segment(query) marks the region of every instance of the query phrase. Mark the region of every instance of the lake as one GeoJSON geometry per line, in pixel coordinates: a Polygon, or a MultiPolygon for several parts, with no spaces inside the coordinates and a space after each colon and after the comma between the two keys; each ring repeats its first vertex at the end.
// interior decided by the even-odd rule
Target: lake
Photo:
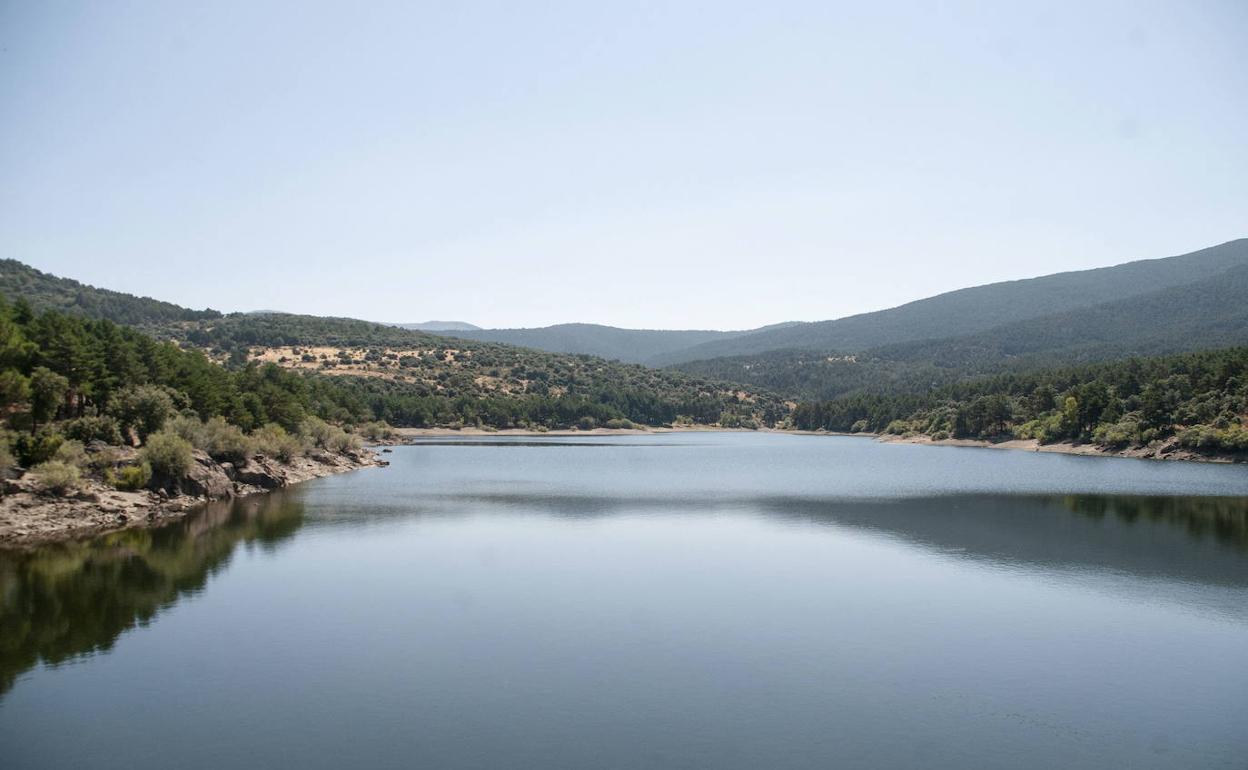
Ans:
{"type": "Polygon", "coordinates": [[[392,465],[310,482],[283,492],[215,505],[173,526],[0,555],[0,763],[5,768],[429,767],[434,768],[1245,768],[1248,752],[1248,467],[876,443],[867,439],[742,433],[678,433],[651,435],[433,440],[393,450],[392,465]]]}

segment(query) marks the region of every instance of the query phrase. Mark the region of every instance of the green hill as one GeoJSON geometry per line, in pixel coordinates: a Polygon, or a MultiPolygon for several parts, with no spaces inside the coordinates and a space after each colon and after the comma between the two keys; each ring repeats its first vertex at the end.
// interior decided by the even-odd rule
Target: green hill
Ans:
{"type": "Polygon", "coordinates": [[[222,313],[209,309],[196,311],[158,300],[92,287],[71,279],[57,277],[11,259],[0,260],[0,295],[13,299],[22,298],[38,311],[54,310],[90,318],[100,318],[128,325],[163,324],[180,321],[190,321],[219,318],[222,313]]]}
{"type": "Polygon", "coordinates": [[[628,329],[594,324],[570,323],[537,328],[449,330],[437,332],[461,338],[515,345],[553,352],[585,354],[634,363],[645,363],[651,359],[707,342],[732,338],[750,332],[736,332],[705,330],[652,330],[628,329]]]}
{"type": "Polygon", "coordinates": [[[722,340],[715,340],[650,358],[651,365],[669,365],[728,356],[754,355],[778,350],[793,349],[851,353],[888,345],[973,334],[1008,324],[1088,307],[1204,280],[1236,267],[1248,264],[1248,239],[1241,239],[1180,256],[1132,262],[1122,265],[993,284],[953,291],[890,309],[835,320],[771,328],[722,340]]]}
{"type": "Polygon", "coordinates": [[[9,261],[0,266],[0,296],[40,312],[11,309],[12,322],[33,348],[12,359],[15,378],[27,378],[40,366],[68,378],[81,412],[92,407],[90,393],[105,397],[119,383],[165,385],[184,392],[202,418],[220,414],[243,422],[245,392],[257,379],[280,384],[282,406],[251,410],[271,420],[270,412],[304,412],[344,422],[382,419],[405,426],[476,424],[502,428],[606,424],[611,420],[659,426],[680,419],[702,424],[769,424],[785,417],[788,409],[777,396],[674,371],[663,371],[581,355],[558,354],[498,344],[457,339],[365,321],[279,313],[236,313],[224,316],[214,311],[192,311],[170,304],[87,286],[9,261]],[[116,317],[143,333],[144,338],[171,341],[182,348],[205,353],[209,358],[175,355],[162,347],[150,347],[132,334],[120,335],[111,324],[116,317]],[[144,364],[115,372],[109,368],[120,358],[136,358],[144,364]],[[214,369],[244,373],[253,370],[271,373],[228,378],[214,369]]]}

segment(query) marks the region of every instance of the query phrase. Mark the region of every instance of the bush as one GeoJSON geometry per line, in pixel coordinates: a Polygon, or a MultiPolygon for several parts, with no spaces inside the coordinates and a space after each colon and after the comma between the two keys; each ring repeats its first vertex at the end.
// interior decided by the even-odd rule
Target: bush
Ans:
{"type": "Polygon", "coordinates": [[[597,420],[591,416],[582,416],[577,422],[576,427],[580,430],[585,431],[594,430],[597,426],[597,420]]]}
{"type": "Polygon", "coordinates": [[[330,437],[333,433],[334,427],[318,417],[308,417],[303,420],[299,427],[299,434],[307,439],[313,446],[325,448],[330,437]]]}
{"type": "Polygon", "coordinates": [[[1093,430],[1093,439],[1096,443],[1110,447],[1123,447],[1140,443],[1140,426],[1137,419],[1131,415],[1115,423],[1102,423],[1093,430]]]}
{"type": "Polygon", "coordinates": [[[147,463],[155,476],[163,480],[177,480],[186,475],[193,463],[192,446],[190,442],[174,433],[161,431],[150,435],[140,454],[142,462],[147,463]]]}
{"type": "Polygon", "coordinates": [[[358,436],[351,435],[338,426],[332,425],[318,418],[312,417],[304,419],[300,425],[300,433],[314,446],[338,453],[361,448],[362,444],[358,436]]]}
{"type": "Polygon", "coordinates": [[[64,437],[60,433],[45,427],[33,436],[25,433],[18,435],[14,448],[20,463],[25,467],[32,467],[52,459],[56,451],[64,441],[64,437]]]}
{"type": "Polygon", "coordinates": [[[341,453],[358,450],[362,447],[362,443],[359,437],[345,432],[340,428],[335,427],[328,440],[325,445],[325,448],[332,452],[341,453]]]}
{"type": "Polygon", "coordinates": [[[118,448],[109,446],[88,454],[87,459],[87,464],[89,468],[98,472],[108,472],[121,460],[121,454],[118,448]]]}
{"type": "Polygon", "coordinates": [[[78,467],[58,460],[51,460],[40,464],[31,469],[31,473],[42,490],[49,493],[60,495],[65,495],[78,490],[81,486],[81,473],[78,467]]]}
{"type": "Polygon", "coordinates": [[[258,453],[275,457],[284,462],[289,462],[302,453],[304,449],[303,442],[297,437],[290,434],[279,425],[270,423],[255,431],[251,438],[253,447],[258,453]]]}
{"type": "Polygon", "coordinates": [[[176,435],[190,443],[193,448],[204,451],[215,460],[222,462],[244,463],[252,449],[250,441],[240,428],[227,422],[223,417],[218,416],[204,422],[193,416],[180,415],[166,422],[165,431],[176,435]]]}
{"type": "Polygon", "coordinates": [[[359,434],[371,441],[382,441],[390,439],[395,435],[394,428],[384,421],[376,421],[361,424],[358,429],[359,434]]]}
{"type": "Polygon", "coordinates": [[[53,455],[52,460],[70,465],[80,469],[87,465],[88,459],[82,442],[77,440],[69,440],[61,443],[53,455]]]}
{"type": "Polygon", "coordinates": [[[627,419],[619,418],[612,418],[605,423],[605,427],[609,429],[619,430],[624,429],[633,429],[637,427],[635,423],[627,419]]]}
{"type": "MultiPolygon", "coordinates": [[[[7,441],[0,441],[0,479],[8,478],[10,471],[17,462],[9,448],[7,441]]],[[[0,494],[2,494],[3,487],[0,485],[0,494]]]]}
{"type": "Polygon", "coordinates": [[[892,420],[886,427],[884,433],[891,435],[902,435],[907,433],[911,430],[909,424],[903,420],[892,420]]]}
{"type": "Polygon", "coordinates": [[[239,464],[245,462],[251,450],[250,442],[240,428],[228,423],[223,417],[215,417],[202,424],[200,443],[193,445],[209,454],[214,460],[239,464]]]}
{"type": "Polygon", "coordinates": [[[856,433],[867,432],[869,429],[869,422],[865,419],[859,419],[851,425],[849,433],[856,433]]]}
{"type": "Polygon", "coordinates": [[[62,427],[63,432],[66,437],[77,440],[85,444],[96,440],[115,445],[121,444],[123,440],[118,422],[115,418],[105,415],[84,417],[66,422],[62,427]]]}
{"type": "Polygon", "coordinates": [[[114,474],[111,470],[106,476],[107,480],[116,488],[123,491],[135,491],[147,487],[151,481],[153,474],[151,465],[146,461],[139,464],[122,467],[114,474]]]}

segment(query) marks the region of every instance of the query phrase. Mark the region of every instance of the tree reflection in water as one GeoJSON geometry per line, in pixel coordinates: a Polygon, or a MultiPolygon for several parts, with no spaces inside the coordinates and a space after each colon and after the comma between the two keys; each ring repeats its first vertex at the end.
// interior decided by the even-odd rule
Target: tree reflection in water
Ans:
{"type": "Polygon", "coordinates": [[[269,550],[291,537],[303,524],[303,505],[290,495],[276,493],[212,504],[194,515],[158,529],[129,529],[86,541],[50,545],[27,551],[0,552],[0,687],[0,693],[9,691],[17,676],[42,662],[54,666],[82,655],[109,650],[124,632],[147,623],[185,596],[203,591],[209,577],[226,568],[239,543],[256,544],[269,550]]]}

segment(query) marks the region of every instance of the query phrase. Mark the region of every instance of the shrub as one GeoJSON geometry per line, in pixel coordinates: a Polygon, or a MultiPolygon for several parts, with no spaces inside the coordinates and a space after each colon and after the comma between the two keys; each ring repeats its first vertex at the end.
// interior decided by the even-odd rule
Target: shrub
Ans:
{"type": "Polygon", "coordinates": [[[865,419],[860,419],[853,423],[850,429],[850,433],[859,433],[869,431],[869,422],[865,419]]]}
{"type": "Polygon", "coordinates": [[[251,449],[249,440],[239,427],[228,423],[223,417],[213,417],[202,425],[200,443],[194,445],[206,452],[215,460],[237,463],[244,463],[251,449]]]}
{"type": "Polygon", "coordinates": [[[88,467],[98,472],[102,471],[106,472],[111,470],[119,461],[121,457],[120,451],[115,447],[109,446],[88,454],[87,459],[87,463],[88,467]]]}
{"type": "Polygon", "coordinates": [[[255,431],[251,437],[253,448],[259,453],[277,458],[284,462],[289,462],[302,453],[304,448],[303,443],[299,438],[290,434],[279,425],[270,423],[255,431]]]}
{"type": "Polygon", "coordinates": [[[1111,447],[1121,447],[1140,443],[1140,426],[1137,419],[1131,415],[1115,423],[1102,423],[1093,430],[1093,439],[1096,443],[1111,447]]]}
{"type": "Polygon", "coordinates": [[[25,434],[20,434],[15,443],[15,449],[19,462],[25,467],[32,467],[50,460],[64,441],[64,437],[59,433],[48,428],[42,428],[35,435],[25,434]]]}
{"type": "Polygon", "coordinates": [[[324,448],[335,427],[316,417],[306,417],[299,426],[299,433],[304,437],[314,446],[324,448]]]}
{"type": "Polygon", "coordinates": [[[328,440],[325,445],[325,448],[332,452],[341,453],[358,450],[362,447],[362,443],[359,437],[345,432],[344,430],[335,427],[328,440]]]}
{"type": "Polygon", "coordinates": [[[371,441],[382,441],[390,439],[395,435],[394,428],[384,421],[376,421],[361,424],[358,429],[359,434],[371,441]]]}
{"type": "Polygon", "coordinates": [[[630,420],[622,418],[612,418],[605,423],[605,427],[609,429],[632,429],[638,426],[630,420]]]}
{"type": "Polygon", "coordinates": [[[196,417],[191,415],[177,415],[167,421],[163,427],[164,431],[177,435],[192,444],[193,447],[200,448],[204,441],[204,423],[196,417]]]}
{"type": "Polygon", "coordinates": [[[155,476],[163,480],[174,480],[182,478],[189,470],[193,462],[192,445],[185,439],[173,433],[161,431],[150,435],[140,454],[142,461],[148,464],[155,476]]]}
{"type": "Polygon", "coordinates": [[[580,430],[585,431],[594,430],[597,426],[597,420],[591,416],[582,416],[577,422],[576,427],[580,430]]]}
{"type": "MultiPolygon", "coordinates": [[[[8,478],[10,471],[16,463],[15,459],[9,448],[7,441],[0,441],[0,479],[8,478]]],[[[4,487],[0,486],[0,494],[4,487]]]]}
{"type": "Polygon", "coordinates": [[[890,422],[886,427],[884,433],[891,435],[902,435],[910,431],[909,425],[906,421],[897,419],[890,422]]]}
{"type": "Polygon", "coordinates": [[[147,487],[153,476],[152,466],[147,462],[142,462],[137,465],[131,465],[120,468],[115,474],[111,471],[106,476],[107,480],[116,488],[123,491],[135,491],[147,487]]]}
{"type": "Polygon", "coordinates": [[[84,417],[66,422],[62,427],[63,432],[66,437],[77,440],[85,444],[96,440],[115,445],[123,443],[119,424],[115,418],[105,415],[84,417]]]}
{"type": "Polygon", "coordinates": [[[78,467],[58,460],[51,460],[40,464],[31,469],[31,473],[43,491],[59,495],[64,495],[78,490],[81,485],[81,473],[78,467]]]}
{"type": "Polygon", "coordinates": [[[80,469],[87,465],[88,459],[82,442],[77,440],[68,440],[61,443],[53,455],[52,460],[70,465],[80,469]]]}
{"type": "Polygon", "coordinates": [[[300,425],[300,433],[313,445],[334,452],[343,452],[360,448],[362,444],[359,437],[347,433],[341,428],[314,417],[304,419],[300,425]]]}

